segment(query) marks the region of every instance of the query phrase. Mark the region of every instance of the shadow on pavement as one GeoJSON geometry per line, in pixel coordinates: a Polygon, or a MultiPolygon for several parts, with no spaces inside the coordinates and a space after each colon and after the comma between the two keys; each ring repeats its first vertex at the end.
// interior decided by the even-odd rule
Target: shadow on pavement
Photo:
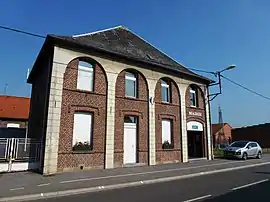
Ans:
{"type": "Polygon", "coordinates": [[[269,202],[270,200],[270,192],[269,194],[270,188],[270,183],[269,181],[260,184],[230,192],[226,194],[220,196],[214,197],[210,199],[203,200],[203,202],[231,202],[229,201],[236,202],[243,202],[241,201],[248,202],[269,202]]]}
{"type": "Polygon", "coordinates": [[[266,174],[270,175],[270,172],[255,172],[253,173],[260,174],[266,174]]]}

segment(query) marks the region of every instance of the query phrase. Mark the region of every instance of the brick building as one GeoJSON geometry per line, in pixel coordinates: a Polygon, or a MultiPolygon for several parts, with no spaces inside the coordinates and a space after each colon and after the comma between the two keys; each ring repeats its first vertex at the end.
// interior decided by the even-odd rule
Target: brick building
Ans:
{"type": "Polygon", "coordinates": [[[0,128],[26,128],[27,126],[28,119],[29,115],[30,102],[30,98],[22,97],[11,96],[1,95],[0,98],[0,128]]]}
{"type": "Polygon", "coordinates": [[[209,84],[213,81],[192,72],[125,27],[121,26],[97,32],[75,36],[64,36],[48,35],[27,81],[32,84],[31,113],[29,125],[29,135],[37,135],[42,139],[43,145],[41,152],[41,173],[49,174],[77,169],[104,168],[111,168],[129,165],[153,165],[161,163],[180,162],[187,162],[192,158],[204,158],[211,159],[211,143],[209,105],[207,97],[209,84]]]}
{"type": "Polygon", "coordinates": [[[215,148],[219,145],[217,144],[230,144],[232,141],[232,127],[227,123],[223,123],[225,124],[212,124],[212,131],[213,141],[213,145],[215,148]]]}
{"type": "Polygon", "coordinates": [[[238,128],[234,128],[232,131],[232,139],[233,141],[242,140],[257,141],[260,145],[262,148],[266,148],[269,149],[270,147],[270,123],[264,123],[266,124],[262,124],[249,126],[238,128]]]}

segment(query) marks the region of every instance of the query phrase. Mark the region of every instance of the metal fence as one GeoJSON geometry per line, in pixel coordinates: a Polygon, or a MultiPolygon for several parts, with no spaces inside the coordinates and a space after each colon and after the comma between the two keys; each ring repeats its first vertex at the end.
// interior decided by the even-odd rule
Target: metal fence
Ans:
{"type": "Polygon", "coordinates": [[[0,161],[4,161],[8,162],[11,160],[13,161],[36,162],[40,160],[40,149],[41,143],[39,140],[22,138],[0,138],[0,161]]]}

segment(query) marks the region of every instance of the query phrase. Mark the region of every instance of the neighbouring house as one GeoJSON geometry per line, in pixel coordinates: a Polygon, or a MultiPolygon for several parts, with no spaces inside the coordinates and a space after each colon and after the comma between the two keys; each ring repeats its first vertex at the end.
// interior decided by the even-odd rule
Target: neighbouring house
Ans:
{"type": "Polygon", "coordinates": [[[27,128],[28,118],[29,118],[30,102],[30,98],[24,97],[8,96],[4,95],[0,95],[0,128],[27,128]]]}
{"type": "Polygon", "coordinates": [[[29,75],[28,82],[32,84],[31,113],[29,124],[29,135],[38,137],[42,140],[40,171],[45,175],[76,169],[105,168],[122,167],[128,165],[151,165],[175,162],[187,162],[191,159],[196,158],[212,159],[212,151],[208,95],[209,84],[213,81],[192,72],[140,37],[125,27],[120,26],[113,28],[91,33],[74,36],[66,36],[48,35],[43,46],[29,75]]]}
{"type": "Polygon", "coordinates": [[[224,124],[217,123],[219,124],[212,124],[212,131],[213,141],[213,145],[216,149],[220,144],[222,144],[226,145],[231,143],[232,141],[232,134],[231,136],[232,127],[227,123],[222,123],[224,124]]]}
{"type": "Polygon", "coordinates": [[[235,141],[240,140],[244,140],[257,141],[260,145],[261,147],[266,149],[270,149],[270,123],[263,123],[265,124],[261,124],[255,125],[242,127],[238,128],[234,128],[232,131],[232,140],[235,141]]]}

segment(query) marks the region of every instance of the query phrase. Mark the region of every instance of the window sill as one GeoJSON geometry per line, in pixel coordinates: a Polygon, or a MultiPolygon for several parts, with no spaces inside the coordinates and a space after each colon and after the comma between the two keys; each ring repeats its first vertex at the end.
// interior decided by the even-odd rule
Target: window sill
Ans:
{"type": "Polygon", "coordinates": [[[137,97],[129,96],[125,96],[125,98],[134,100],[139,99],[137,97]]]}
{"type": "Polygon", "coordinates": [[[95,152],[91,150],[89,151],[85,150],[84,152],[83,150],[81,151],[77,150],[79,151],[73,151],[70,153],[77,154],[86,154],[95,153],[95,152]]]}
{"type": "Polygon", "coordinates": [[[173,148],[171,149],[157,149],[156,152],[168,152],[177,151],[181,151],[181,149],[173,148]]]}
{"type": "Polygon", "coordinates": [[[190,108],[199,108],[196,106],[190,105],[190,108]]]}

